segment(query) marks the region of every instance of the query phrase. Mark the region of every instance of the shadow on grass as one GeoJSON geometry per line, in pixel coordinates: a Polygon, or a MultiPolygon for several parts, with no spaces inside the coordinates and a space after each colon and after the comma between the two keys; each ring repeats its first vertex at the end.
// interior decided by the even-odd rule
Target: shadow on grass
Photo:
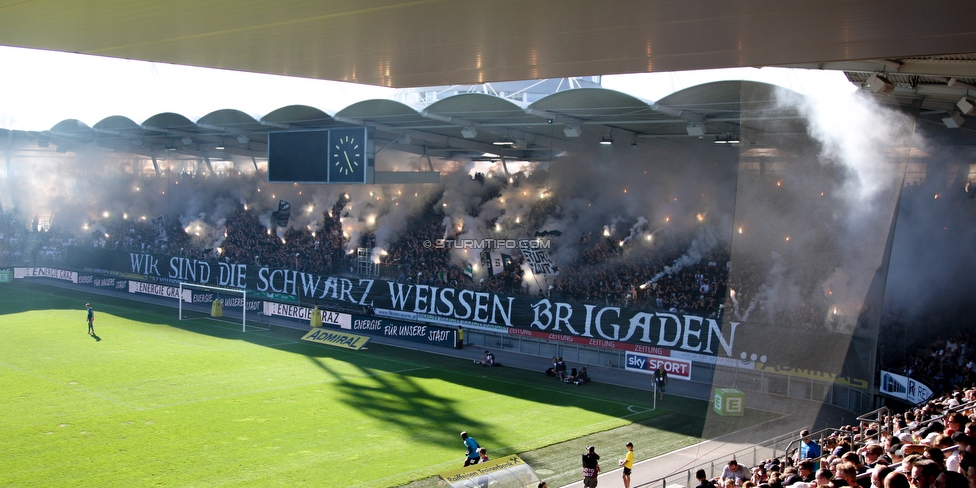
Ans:
{"type": "Polygon", "coordinates": [[[333,383],[344,396],[343,402],[363,414],[395,424],[409,433],[412,441],[441,445],[457,444],[460,459],[464,449],[459,433],[466,430],[483,445],[497,444],[483,422],[463,411],[459,401],[453,398],[438,394],[422,387],[409,373],[389,373],[355,364],[361,374],[351,379],[335,371],[320,358],[310,356],[309,360],[334,379],[333,383]]]}

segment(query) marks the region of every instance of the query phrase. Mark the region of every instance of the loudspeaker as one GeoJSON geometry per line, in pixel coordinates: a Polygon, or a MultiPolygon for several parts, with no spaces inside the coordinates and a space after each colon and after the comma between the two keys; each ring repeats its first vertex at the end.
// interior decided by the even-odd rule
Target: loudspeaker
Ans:
{"type": "Polygon", "coordinates": [[[967,97],[962,97],[956,104],[962,114],[969,115],[976,115],[976,104],[972,101],[966,98],[967,97]]]}
{"type": "Polygon", "coordinates": [[[864,87],[871,92],[884,95],[888,95],[894,92],[895,86],[886,78],[880,74],[874,73],[868,79],[865,83],[864,87]]]}
{"type": "Polygon", "coordinates": [[[464,127],[461,131],[463,137],[467,139],[472,139],[476,137],[478,133],[476,129],[473,127],[464,127]]]}
{"type": "Polygon", "coordinates": [[[564,127],[564,133],[566,137],[579,137],[581,134],[581,127],[574,125],[572,126],[568,126],[564,127]]]}
{"type": "Polygon", "coordinates": [[[959,112],[955,112],[950,115],[942,119],[942,121],[947,128],[959,128],[964,124],[965,120],[963,116],[959,112]]]}
{"type": "Polygon", "coordinates": [[[705,133],[705,126],[701,123],[696,123],[692,122],[687,125],[686,128],[688,135],[693,136],[703,136],[705,133]]]}

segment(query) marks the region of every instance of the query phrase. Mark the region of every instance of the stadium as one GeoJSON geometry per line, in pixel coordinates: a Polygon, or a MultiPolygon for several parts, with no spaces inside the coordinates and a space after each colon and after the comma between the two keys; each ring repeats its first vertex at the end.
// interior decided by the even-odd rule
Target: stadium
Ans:
{"type": "MultiPolygon", "coordinates": [[[[0,326],[8,340],[0,347],[4,408],[0,484],[7,486],[540,486],[582,486],[580,456],[592,445],[603,457],[602,486],[691,486],[699,469],[725,486],[809,484],[805,461],[819,462],[834,487],[871,481],[877,449],[918,488],[909,453],[956,460],[939,470],[976,475],[976,456],[967,450],[976,400],[970,304],[976,172],[973,130],[976,71],[972,28],[950,19],[959,6],[925,7],[914,17],[876,15],[904,28],[897,37],[880,28],[858,42],[831,33],[807,49],[739,47],[740,61],[728,57],[726,31],[711,32],[709,46],[686,46],[649,36],[661,50],[611,59],[550,40],[541,45],[575,62],[508,63],[537,40],[515,24],[503,29],[524,45],[491,42],[476,76],[466,66],[469,45],[417,40],[425,55],[363,37],[339,55],[283,50],[279,66],[269,62],[265,35],[280,33],[281,23],[229,14],[240,31],[197,26],[199,37],[155,32],[141,47],[124,41],[134,27],[171,14],[93,4],[114,13],[101,40],[87,34],[83,24],[28,3],[0,15],[3,55],[70,62],[34,48],[394,87],[360,96],[332,81],[292,90],[287,79],[239,78],[280,88],[259,105],[231,94],[219,108],[157,104],[106,115],[63,115],[45,127],[24,125],[13,101],[0,132],[0,326]],[[768,66],[741,76],[725,74],[648,94],[656,73],[680,69],[768,66]],[[827,71],[842,89],[825,96],[803,85],[827,71]],[[362,63],[380,51],[398,59],[378,72],[362,63]],[[465,450],[467,434],[487,450],[487,459],[468,467],[477,451],[465,450]],[[634,444],[633,475],[613,465],[634,444]],[[237,42],[237,55],[219,48],[212,35],[237,42]],[[333,90],[333,101],[317,104],[316,90],[333,90]],[[730,470],[730,458],[749,469],[748,476],[730,470]],[[759,80],[773,72],[800,82],[759,80]],[[917,18],[940,22],[940,36],[917,18]]],[[[382,23],[406,41],[410,19],[469,19],[475,8],[393,2],[383,8],[307,14],[324,6],[292,5],[279,12],[327,43],[338,42],[338,24],[382,23]]],[[[662,33],[664,5],[634,6],[644,16],[596,15],[591,5],[532,12],[533,19],[618,27],[612,34],[578,29],[587,42],[632,46],[637,28],[662,33]]],[[[841,26],[865,6],[799,20],[810,8],[797,5],[750,21],[757,46],[780,35],[761,28],[779,19],[804,31],[818,20],[841,26]]],[[[697,30],[726,24],[703,8],[691,10],[697,30]]],[[[450,26],[458,37],[497,15],[450,26]]],[[[177,68],[152,65],[157,87],[177,68]]],[[[83,58],[103,71],[119,59],[83,58]]],[[[207,70],[186,77],[205,86],[207,70]]],[[[279,47],[296,46],[298,37],[284,36],[279,47]]]]}

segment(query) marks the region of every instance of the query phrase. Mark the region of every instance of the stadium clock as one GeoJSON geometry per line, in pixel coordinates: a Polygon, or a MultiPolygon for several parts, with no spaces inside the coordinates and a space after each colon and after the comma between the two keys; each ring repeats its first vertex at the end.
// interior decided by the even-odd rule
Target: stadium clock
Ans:
{"type": "Polygon", "coordinates": [[[366,178],[367,159],[366,154],[366,131],[363,127],[354,129],[334,129],[330,130],[328,155],[329,175],[329,183],[364,183],[366,178]]]}

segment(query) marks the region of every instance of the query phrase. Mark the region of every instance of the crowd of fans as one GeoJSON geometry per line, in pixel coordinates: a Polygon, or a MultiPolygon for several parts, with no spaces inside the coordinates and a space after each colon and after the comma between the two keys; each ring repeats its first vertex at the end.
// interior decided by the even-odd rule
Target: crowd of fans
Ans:
{"type": "MultiPolygon", "coordinates": [[[[654,246],[636,246],[630,251],[605,237],[593,238],[587,233],[580,239],[581,253],[577,261],[560,267],[560,275],[529,279],[522,264],[524,260],[517,250],[500,250],[508,255],[504,268],[493,271],[487,264],[487,252],[471,260],[481,261],[481,273],[451,260],[451,249],[423,244],[437,239],[457,237],[457,232],[444,229],[443,216],[430,211],[415,219],[382,256],[373,256],[382,277],[402,283],[440,285],[518,295],[532,292],[558,300],[698,313],[717,318],[721,312],[729,259],[727,249],[717,249],[695,262],[667,274],[661,272],[684,252],[690,241],[687,237],[661,235],[654,246]]],[[[9,213],[3,213],[0,223],[0,252],[4,263],[57,264],[64,256],[64,247],[72,245],[132,252],[161,253],[186,257],[272,266],[326,274],[358,272],[355,253],[348,250],[363,247],[371,250],[376,236],[370,233],[360,236],[356,246],[344,235],[341,220],[344,202],[340,202],[323,214],[319,229],[303,228],[269,229],[256,213],[240,203],[223,225],[224,238],[209,245],[196,238],[174,218],[163,223],[165,239],[151,222],[144,219],[105,219],[78,238],[55,228],[33,232],[25,222],[16,222],[9,213]]]]}
{"type": "Polygon", "coordinates": [[[933,372],[950,364],[955,373],[942,384],[941,391],[924,403],[870,422],[827,429],[817,433],[801,432],[795,450],[778,459],[767,459],[752,467],[741,466],[735,459],[729,461],[721,473],[707,474],[703,469],[697,472],[698,488],[735,488],[803,488],[855,486],[866,488],[976,488],[976,360],[976,350],[971,333],[961,333],[948,340],[938,339],[920,354],[912,356],[905,374],[915,374],[918,369],[933,372]]]}
{"type": "MultiPolygon", "coordinates": [[[[623,247],[607,238],[598,240],[591,246],[585,247],[579,262],[565,268],[555,283],[554,295],[568,300],[589,303],[607,303],[621,306],[665,310],[675,313],[697,312],[716,319],[724,306],[729,259],[728,249],[718,249],[705,254],[696,262],[667,273],[661,273],[691,245],[690,239],[665,235],[657,239],[656,247],[637,246],[625,257],[623,247]]],[[[585,246],[594,240],[588,233],[579,240],[585,246]]]]}

